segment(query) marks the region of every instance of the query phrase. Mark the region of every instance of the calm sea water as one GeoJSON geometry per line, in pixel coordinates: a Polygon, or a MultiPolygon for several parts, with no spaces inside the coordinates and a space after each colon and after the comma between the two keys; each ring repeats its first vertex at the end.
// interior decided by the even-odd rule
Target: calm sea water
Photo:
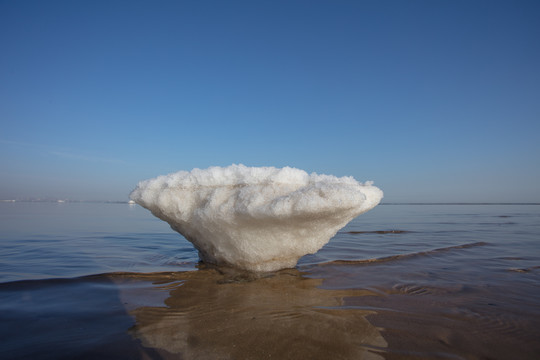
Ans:
{"type": "Polygon", "coordinates": [[[0,203],[0,358],[106,358],[257,359],[261,358],[380,359],[438,358],[445,359],[540,359],[540,205],[381,205],[354,220],[342,230],[319,253],[302,258],[297,267],[271,274],[258,275],[199,265],[197,253],[189,243],[146,210],[136,205],[84,203],[0,203]]]}

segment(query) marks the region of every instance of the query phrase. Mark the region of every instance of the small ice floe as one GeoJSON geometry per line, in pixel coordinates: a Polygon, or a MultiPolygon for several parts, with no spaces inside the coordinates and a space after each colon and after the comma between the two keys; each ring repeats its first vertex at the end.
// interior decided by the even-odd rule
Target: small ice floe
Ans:
{"type": "Polygon", "coordinates": [[[309,174],[302,170],[286,167],[281,169],[272,167],[247,167],[243,165],[232,165],[228,167],[213,167],[203,170],[182,171],[140,182],[129,196],[133,201],[150,210],[152,214],[168,223],[176,231],[180,233],[195,246],[202,261],[213,264],[230,266],[253,271],[273,271],[283,268],[294,267],[300,257],[317,252],[343,227],[355,217],[375,207],[382,199],[384,193],[370,182],[361,183],[350,177],[337,177],[329,175],[309,174]]]}

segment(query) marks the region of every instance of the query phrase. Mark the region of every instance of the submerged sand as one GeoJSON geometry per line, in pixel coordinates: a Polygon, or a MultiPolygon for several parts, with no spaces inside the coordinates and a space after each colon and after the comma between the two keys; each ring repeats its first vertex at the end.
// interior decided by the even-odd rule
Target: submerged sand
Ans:
{"type": "Polygon", "coordinates": [[[265,274],[254,274],[226,268],[202,267],[198,271],[141,274],[131,273],[116,273],[72,279],[12,282],[0,285],[2,356],[11,359],[96,359],[415,359],[419,358],[440,359],[536,359],[540,353],[540,323],[533,293],[529,302],[522,300],[519,306],[504,301],[504,296],[492,300],[493,288],[479,286],[474,288],[462,285],[427,285],[420,282],[388,286],[377,278],[378,266],[386,267],[393,262],[382,261],[376,265],[330,263],[311,267],[309,273],[291,269],[265,274]]]}
{"type": "Polygon", "coordinates": [[[306,278],[297,270],[292,269],[262,276],[230,270],[224,273],[215,269],[206,269],[201,271],[183,274],[178,284],[169,287],[169,296],[162,306],[141,307],[131,311],[137,324],[129,331],[134,337],[141,340],[144,346],[155,350],[165,357],[179,356],[183,359],[260,359],[265,358],[288,359],[383,359],[369,350],[374,347],[383,348],[387,345],[380,333],[365,317],[370,311],[345,309],[341,308],[344,296],[362,296],[371,295],[370,291],[332,291],[319,289],[323,280],[306,278]]]}

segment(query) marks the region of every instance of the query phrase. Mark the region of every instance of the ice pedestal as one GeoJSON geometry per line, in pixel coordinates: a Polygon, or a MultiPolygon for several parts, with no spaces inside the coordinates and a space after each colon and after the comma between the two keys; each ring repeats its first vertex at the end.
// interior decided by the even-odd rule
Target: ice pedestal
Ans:
{"type": "Polygon", "coordinates": [[[151,211],[153,215],[165,221],[194,245],[199,252],[200,258],[205,262],[255,271],[273,271],[284,268],[294,267],[300,257],[317,252],[322,247],[343,227],[355,217],[375,207],[382,200],[383,192],[369,182],[363,184],[350,177],[338,177],[327,175],[309,174],[302,170],[287,167],[280,169],[272,167],[248,167],[241,165],[232,165],[228,167],[212,167],[204,170],[195,169],[190,172],[183,171],[140,182],[130,196],[132,200],[151,211]]]}

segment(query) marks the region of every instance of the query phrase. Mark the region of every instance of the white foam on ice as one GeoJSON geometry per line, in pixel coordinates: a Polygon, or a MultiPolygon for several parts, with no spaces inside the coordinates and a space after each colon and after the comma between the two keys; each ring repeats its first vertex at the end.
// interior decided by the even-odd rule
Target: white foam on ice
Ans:
{"type": "Polygon", "coordinates": [[[328,175],[310,174],[296,168],[248,167],[241,165],[232,165],[228,167],[211,167],[205,170],[195,169],[190,172],[183,171],[140,182],[130,195],[132,200],[151,211],[155,216],[167,222],[176,231],[180,233],[195,246],[204,262],[235,267],[253,271],[271,271],[295,266],[300,257],[317,252],[343,227],[355,217],[375,207],[383,197],[383,192],[369,181],[363,184],[350,177],[337,177],[328,175]]]}

